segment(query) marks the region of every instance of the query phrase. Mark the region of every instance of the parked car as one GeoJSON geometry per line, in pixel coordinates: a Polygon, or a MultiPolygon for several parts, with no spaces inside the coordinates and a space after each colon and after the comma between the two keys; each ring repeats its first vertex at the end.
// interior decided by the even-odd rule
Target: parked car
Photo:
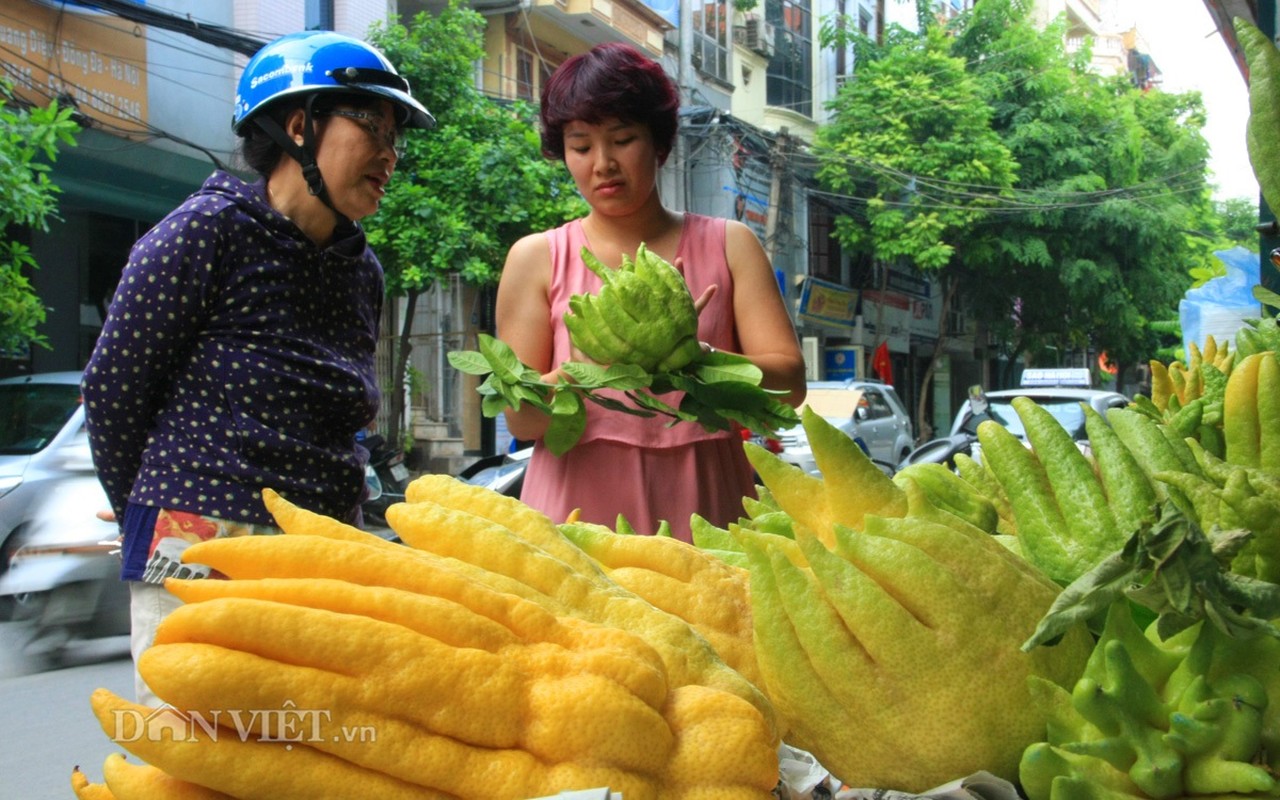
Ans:
{"type": "Polygon", "coordinates": [[[114,523],[97,519],[96,512],[110,508],[94,469],[85,428],[79,371],[39,374],[0,380],[0,617],[23,621],[32,633],[24,648],[31,654],[52,655],[71,640],[126,634],[130,631],[127,586],[119,579],[118,528],[114,523]]]}
{"type": "MultiPolygon", "coordinates": [[[[808,383],[806,398],[802,407],[808,407],[858,442],[872,459],[888,471],[910,452],[914,443],[913,427],[908,412],[892,386],[876,381],[851,379],[842,381],[812,381],[808,383]]],[[[797,426],[780,432],[779,437],[782,447],[780,458],[809,472],[817,472],[817,466],[803,426],[797,426]]]]}
{"type": "Polygon", "coordinates": [[[1076,387],[1021,387],[1017,389],[1006,389],[986,393],[986,408],[975,414],[972,398],[966,400],[951,425],[951,434],[976,433],[981,420],[995,420],[1021,439],[1028,439],[1012,403],[1015,397],[1029,397],[1053,416],[1077,442],[1088,442],[1089,436],[1084,429],[1084,411],[1079,404],[1085,402],[1104,417],[1109,408],[1123,408],[1129,404],[1129,398],[1119,393],[1104,389],[1087,389],[1076,387]]]}
{"type": "Polygon", "coordinates": [[[986,420],[993,420],[1006,428],[1025,443],[1027,439],[1025,430],[1012,402],[1015,397],[1028,397],[1050,413],[1070,434],[1082,451],[1089,452],[1088,434],[1085,428],[1085,414],[1080,403],[1086,403],[1104,417],[1108,409],[1126,407],[1130,401],[1125,395],[1114,391],[1090,388],[1088,370],[1070,369],[1031,369],[1024,371],[1022,384],[1019,388],[986,392],[973,390],[957,412],[948,435],[923,443],[902,460],[899,466],[925,462],[940,462],[952,467],[955,454],[963,453],[980,460],[980,450],[976,436],[978,424],[986,420]]]}

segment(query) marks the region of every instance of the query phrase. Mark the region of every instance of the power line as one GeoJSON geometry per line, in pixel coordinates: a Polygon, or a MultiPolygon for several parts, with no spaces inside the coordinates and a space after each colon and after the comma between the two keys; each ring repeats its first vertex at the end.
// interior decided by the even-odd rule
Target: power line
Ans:
{"type": "Polygon", "coordinates": [[[128,0],[77,0],[78,4],[95,8],[134,22],[185,34],[195,39],[247,56],[255,55],[269,41],[225,27],[199,21],[190,15],[182,16],[140,5],[128,0]]]}

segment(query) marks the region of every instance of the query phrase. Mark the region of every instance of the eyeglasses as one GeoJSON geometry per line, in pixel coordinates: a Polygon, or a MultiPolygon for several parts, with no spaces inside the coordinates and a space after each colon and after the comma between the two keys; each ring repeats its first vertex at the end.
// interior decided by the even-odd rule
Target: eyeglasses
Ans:
{"type": "Polygon", "coordinates": [[[338,116],[353,120],[378,144],[390,148],[395,152],[397,159],[403,158],[405,154],[405,141],[395,125],[388,126],[383,116],[372,112],[337,109],[332,109],[324,113],[331,116],[338,116]]]}

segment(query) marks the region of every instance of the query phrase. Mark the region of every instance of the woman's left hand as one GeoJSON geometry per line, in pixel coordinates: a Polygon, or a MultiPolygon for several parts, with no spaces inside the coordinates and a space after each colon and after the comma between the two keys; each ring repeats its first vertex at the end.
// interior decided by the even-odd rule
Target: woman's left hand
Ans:
{"type": "MultiPolygon", "coordinates": [[[[718,287],[716,284],[710,284],[694,302],[695,312],[700,315],[702,311],[710,301],[716,292],[718,287]]],[[[683,257],[677,257],[673,263],[673,265],[682,276],[684,275],[683,262],[683,257]]]]}
{"type": "Polygon", "coordinates": [[[699,297],[695,299],[694,304],[695,311],[700,314],[717,291],[717,285],[713,284],[705,289],[699,297]]]}

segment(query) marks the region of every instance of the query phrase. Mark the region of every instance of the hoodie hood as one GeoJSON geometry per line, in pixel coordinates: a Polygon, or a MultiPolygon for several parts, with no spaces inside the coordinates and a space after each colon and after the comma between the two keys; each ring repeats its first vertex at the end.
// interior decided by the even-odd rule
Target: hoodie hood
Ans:
{"type": "MultiPolygon", "coordinates": [[[[214,172],[192,196],[191,201],[199,205],[209,204],[221,210],[232,205],[249,216],[285,248],[312,248],[317,247],[302,231],[297,224],[270,205],[267,195],[265,177],[250,183],[229,172],[219,170],[214,172]]],[[[365,233],[359,224],[346,219],[340,219],[332,241],[325,249],[347,258],[359,258],[365,254],[367,243],[365,233]]]]}

